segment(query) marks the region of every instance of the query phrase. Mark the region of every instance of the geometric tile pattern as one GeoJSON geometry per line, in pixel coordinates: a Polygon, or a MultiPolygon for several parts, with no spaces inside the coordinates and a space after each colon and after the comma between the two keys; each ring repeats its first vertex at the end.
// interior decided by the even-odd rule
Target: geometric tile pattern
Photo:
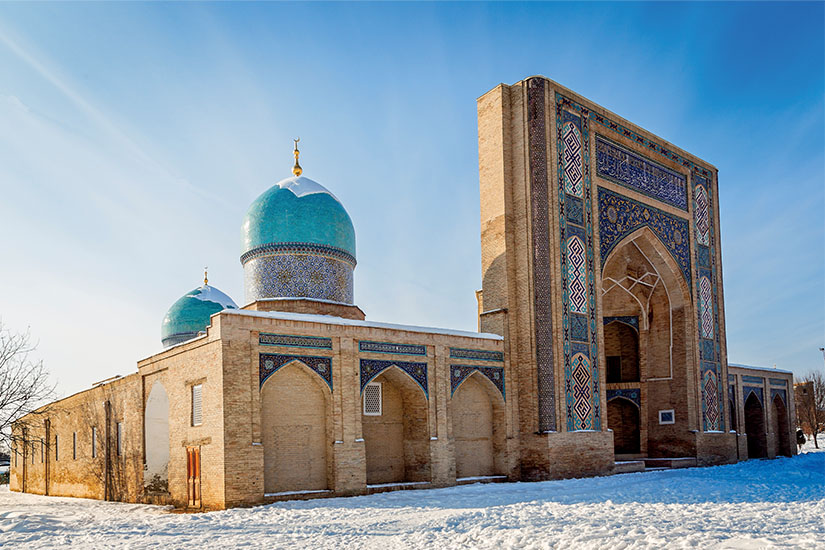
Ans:
{"type": "Polygon", "coordinates": [[[601,417],[599,395],[598,335],[594,268],[594,248],[592,196],[592,180],[590,170],[589,111],[557,93],[555,98],[558,183],[560,258],[562,298],[562,329],[564,360],[564,383],[567,430],[601,430],[601,417]]]}
{"type": "Polygon", "coordinates": [[[759,385],[761,387],[764,383],[764,378],[756,376],[742,375],[742,379],[743,383],[759,385]]]}
{"type": "Polygon", "coordinates": [[[700,315],[701,321],[702,337],[709,339],[713,339],[713,333],[714,325],[713,321],[712,288],[710,281],[708,277],[701,277],[699,281],[699,287],[700,291],[699,296],[700,315]]]}
{"type": "Polygon", "coordinates": [[[629,400],[636,404],[639,408],[641,407],[640,400],[640,388],[634,388],[632,389],[608,389],[606,392],[606,399],[608,402],[613,399],[621,397],[629,400]]]}
{"type": "Polygon", "coordinates": [[[719,431],[720,425],[719,386],[717,377],[714,366],[704,372],[703,379],[703,401],[706,424],[705,431],[719,431]]]}
{"type": "Polygon", "coordinates": [[[331,358],[327,357],[306,356],[275,354],[267,354],[261,353],[259,356],[259,387],[262,386],[265,380],[282,367],[293,361],[299,361],[320,376],[327,384],[331,391],[333,386],[331,364],[331,358]]]}
{"type": "Polygon", "coordinates": [[[571,121],[564,125],[562,139],[564,143],[564,171],[565,191],[570,194],[580,198],[583,196],[583,183],[582,146],[580,134],[576,127],[571,121]]]}
{"type": "Polygon", "coordinates": [[[300,347],[322,349],[332,349],[332,338],[308,336],[284,335],[279,334],[259,333],[259,345],[266,345],[292,347],[300,347]]]}
{"type": "Polygon", "coordinates": [[[505,399],[504,371],[502,367],[483,366],[471,365],[450,365],[451,381],[451,397],[464,380],[476,371],[489,379],[505,399]]]}
{"type": "Polygon", "coordinates": [[[426,355],[426,346],[420,345],[399,344],[393,343],[366,341],[359,341],[359,352],[370,352],[394,354],[415,355],[426,355]]]}
{"type": "Polygon", "coordinates": [[[600,250],[600,255],[603,267],[608,255],[625,237],[642,227],[648,227],[659,239],[679,266],[689,286],[691,281],[691,267],[689,237],[689,221],[659,210],[600,187],[598,191],[600,250]]]}
{"type": "Polygon", "coordinates": [[[787,387],[787,380],[783,379],[780,379],[770,378],[769,381],[771,385],[775,385],[787,387]]]}
{"type": "Polygon", "coordinates": [[[592,407],[591,403],[592,389],[592,375],[588,359],[583,354],[579,353],[574,356],[572,360],[572,389],[574,398],[573,407],[573,430],[592,430],[592,407]]]}
{"type": "Polygon", "coordinates": [[[545,93],[545,81],[535,78],[528,80],[527,102],[528,154],[530,181],[530,194],[533,273],[533,305],[535,324],[534,346],[537,369],[538,427],[540,432],[556,431],[556,415],[553,330],[551,311],[552,283],[550,275],[550,257],[549,211],[550,207],[548,181],[545,93]]]}
{"type": "MultiPolygon", "coordinates": [[[[713,209],[709,174],[695,167],[692,176],[693,190],[693,219],[695,238],[694,254],[697,266],[697,276],[695,286],[697,309],[696,315],[700,336],[699,348],[704,356],[709,356],[709,350],[713,351],[713,358],[703,359],[702,370],[712,367],[718,381],[722,380],[721,347],[719,324],[719,311],[716,269],[716,252],[715,231],[713,225],[713,209]]],[[[720,413],[718,421],[719,428],[713,428],[715,419],[707,415],[712,413],[713,403],[708,403],[710,396],[707,391],[702,391],[703,425],[704,430],[724,430],[724,416],[720,413]]],[[[721,403],[725,396],[724,384],[719,383],[716,403],[721,403]]]]}
{"type": "Polygon", "coordinates": [[[475,360],[489,361],[504,362],[504,355],[502,352],[461,348],[456,348],[450,347],[450,357],[455,358],[475,360]]]}
{"type": "Polygon", "coordinates": [[[427,363],[423,362],[404,362],[366,359],[360,359],[360,391],[363,392],[365,386],[373,379],[379,375],[385,370],[393,366],[398,368],[407,374],[421,387],[428,399],[427,363]]]}
{"type": "Polygon", "coordinates": [[[582,241],[578,237],[574,236],[567,241],[568,273],[568,288],[571,312],[587,314],[587,299],[586,266],[586,253],[582,241]]]}
{"type": "Polygon", "coordinates": [[[784,404],[787,405],[786,389],[771,388],[771,398],[772,402],[778,395],[784,404]]]}
{"type": "Polygon", "coordinates": [[[597,135],[596,140],[597,172],[599,176],[686,211],[688,207],[687,200],[687,186],[685,176],[673,171],[640,155],[597,135]]]}
{"type": "Polygon", "coordinates": [[[280,254],[252,257],[244,265],[245,290],[247,302],[269,298],[293,298],[302,297],[320,299],[349,304],[353,304],[353,266],[344,260],[318,255],[280,254]]]}
{"type": "Polygon", "coordinates": [[[696,235],[697,243],[705,246],[709,246],[709,230],[710,222],[709,201],[707,192],[703,186],[697,186],[695,199],[696,205],[695,218],[696,216],[696,235]]]}

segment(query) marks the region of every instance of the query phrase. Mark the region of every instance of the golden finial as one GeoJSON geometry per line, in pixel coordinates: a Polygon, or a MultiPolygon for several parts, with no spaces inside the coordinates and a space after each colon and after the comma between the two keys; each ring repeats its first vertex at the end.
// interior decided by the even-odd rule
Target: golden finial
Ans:
{"type": "Polygon", "coordinates": [[[204,284],[205,286],[208,285],[208,279],[207,275],[208,271],[208,267],[204,267],[204,284]]]}
{"type": "Polygon", "coordinates": [[[298,143],[301,139],[299,138],[293,140],[295,145],[293,154],[295,158],[295,164],[292,170],[293,174],[297,177],[302,174],[302,169],[298,162],[299,154],[298,143]]]}

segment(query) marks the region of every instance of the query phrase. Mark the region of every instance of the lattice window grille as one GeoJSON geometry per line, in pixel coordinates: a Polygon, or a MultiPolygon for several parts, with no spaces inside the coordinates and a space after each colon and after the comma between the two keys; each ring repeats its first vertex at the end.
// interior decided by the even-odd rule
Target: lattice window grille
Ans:
{"type": "Polygon", "coordinates": [[[202,424],[202,384],[197,384],[192,386],[191,394],[192,400],[192,408],[191,412],[192,426],[198,426],[202,424]]]}
{"type": "Polygon", "coordinates": [[[366,385],[364,389],[363,406],[363,413],[367,416],[382,416],[382,387],[381,383],[375,382],[371,382],[366,385]]]}

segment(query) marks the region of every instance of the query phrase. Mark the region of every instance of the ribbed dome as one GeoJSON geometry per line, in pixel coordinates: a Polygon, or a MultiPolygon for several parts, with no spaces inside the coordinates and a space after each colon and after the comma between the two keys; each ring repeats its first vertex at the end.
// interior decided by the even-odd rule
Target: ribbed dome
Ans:
{"type": "Polygon", "coordinates": [[[161,336],[164,347],[168,347],[195,337],[201,332],[205,331],[210,322],[210,316],[225,309],[238,309],[235,303],[228,295],[213,287],[206,284],[189,292],[174,303],[167,312],[163,320],[161,330],[161,336]]]}
{"type": "Polygon", "coordinates": [[[354,264],[356,254],[355,245],[355,232],[351,219],[340,201],[322,185],[308,178],[292,176],[277,183],[254,201],[245,215],[242,226],[242,263],[248,253],[269,245],[286,245],[303,244],[330,247],[351,256],[354,264]]]}

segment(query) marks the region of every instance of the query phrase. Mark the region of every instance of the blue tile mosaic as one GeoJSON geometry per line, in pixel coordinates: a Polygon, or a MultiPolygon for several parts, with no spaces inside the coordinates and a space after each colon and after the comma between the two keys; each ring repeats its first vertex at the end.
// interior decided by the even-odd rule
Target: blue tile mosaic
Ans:
{"type": "Polygon", "coordinates": [[[570,313],[569,319],[570,325],[570,329],[569,333],[570,339],[582,342],[586,342],[588,339],[588,332],[587,328],[588,320],[586,315],[570,313]]]}
{"type": "Polygon", "coordinates": [[[322,256],[291,254],[277,254],[252,258],[244,264],[245,290],[247,302],[270,298],[292,298],[301,297],[332,301],[349,304],[353,304],[353,267],[345,261],[322,256]]]}
{"type": "Polygon", "coordinates": [[[771,400],[773,401],[777,395],[779,396],[784,404],[787,406],[787,397],[785,389],[771,388],[771,400]]]}
{"type": "Polygon", "coordinates": [[[608,389],[606,392],[606,397],[608,402],[613,399],[621,397],[629,400],[635,403],[641,409],[641,405],[640,388],[634,388],[632,389],[608,389]]]}
{"type": "Polygon", "coordinates": [[[754,384],[761,386],[764,384],[764,378],[756,376],[743,375],[742,378],[743,383],[754,384]]]}
{"type": "Polygon", "coordinates": [[[332,359],[328,357],[307,356],[301,355],[267,354],[259,354],[259,388],[273,374],[282,367],[294,361],[299,361],[316,373],[325,381],[331,390],[333,386],[332,371],[332,359]]]}
{"type": "Polygon", "coordinates": [[[761,387],[743,386],[743,392],[744,400],[747,401],[748,397],[752,393],[756,396],[759,402],[764,406],[763,395],[763,388],[761,387]]]}
{"type": "Polygon", "coordinates": [[[565,201],[567,220],[570,223],[575,224],[580,226],[584,225],[584,213],[582,200],[572,195],[568,195],[565,201]]]}
{"type": "Polygon", "coordinates": [[[598,188],[600,253],[602,266],[610,253],[625,237],[642,227],[648,227],[663,243],[679,266],[688,284],[691,280],[691,270],[689,240],[689,225],[688,221],[622,196],[604,188],[598,188]]]}
{"type": "Polygon", "coordinates": [[[385,370],[393,366],[398,368],[410,376],[422,389],[428,399],[428,389],[427,366],[427,362],[404,362],[368,359],[360,359],[360,389],[362,393],[367,383],[379,375],[385,370]]]}
{"type": "Polygon", "coordinates": [[[700,359],[708,361],[716,361],[715,344],[713,340],[705,339],[700,339],[700,359]]]}
{"type": "Polygon", "coordinates": [[[426,355],[426,346],[422,345],[399,344],[386,342],[359,341],[359,351],[364,352],[371,352],[391,354],[412,355],[426,355]]]}
{"type": "Polygon", "coordinates": [[[597,175],[648,196],[686,211],[688,210],[686,177],[630,150],[608,140],[597,134],[596,138],[597,175]]]}
{"type": "Polygon", "coordinates": [[[451,397],[462,382],[474,372],[478,371],[492,382],[506,400],[505,391],[504,369],[500,367],[469,365],[450,365],[451,373],[451,397]]]}
{"type": "Polygon", "coordinates": [[[549,173],[547,163],[546,108],[545,80],[540,78],[532,78],[527,81],[527,121],[530,182],[531,223],[533,266],[534,307],[535,331],[534,340],[537,371],[538,425],[541,432],[556,430],[555,383],[552,317],[551,313],[552,283],[550,276],[551,257],[550,252],[550,220],[549,173]]]}
{"type": "Polygon", "coordinates": [[[486,361],[504,362],[504,355],[502,352],[494,351],[459,348],[450,347],[450,357],[455,358],[486,361]]]}
{"type": "Polygon", "coordinates": [[[787,387],[787,380],[783,379],[769,378],[769,381],[771,385],[775,385],[780,386],[787,387]]]}
{"type": "Polygon", "coordinates": [[[332,339],[323,337],[305,336],[259,333],[259,344],[264,345],[292,347],[297,347],[323,349],[332,349],[332,339]]]}

